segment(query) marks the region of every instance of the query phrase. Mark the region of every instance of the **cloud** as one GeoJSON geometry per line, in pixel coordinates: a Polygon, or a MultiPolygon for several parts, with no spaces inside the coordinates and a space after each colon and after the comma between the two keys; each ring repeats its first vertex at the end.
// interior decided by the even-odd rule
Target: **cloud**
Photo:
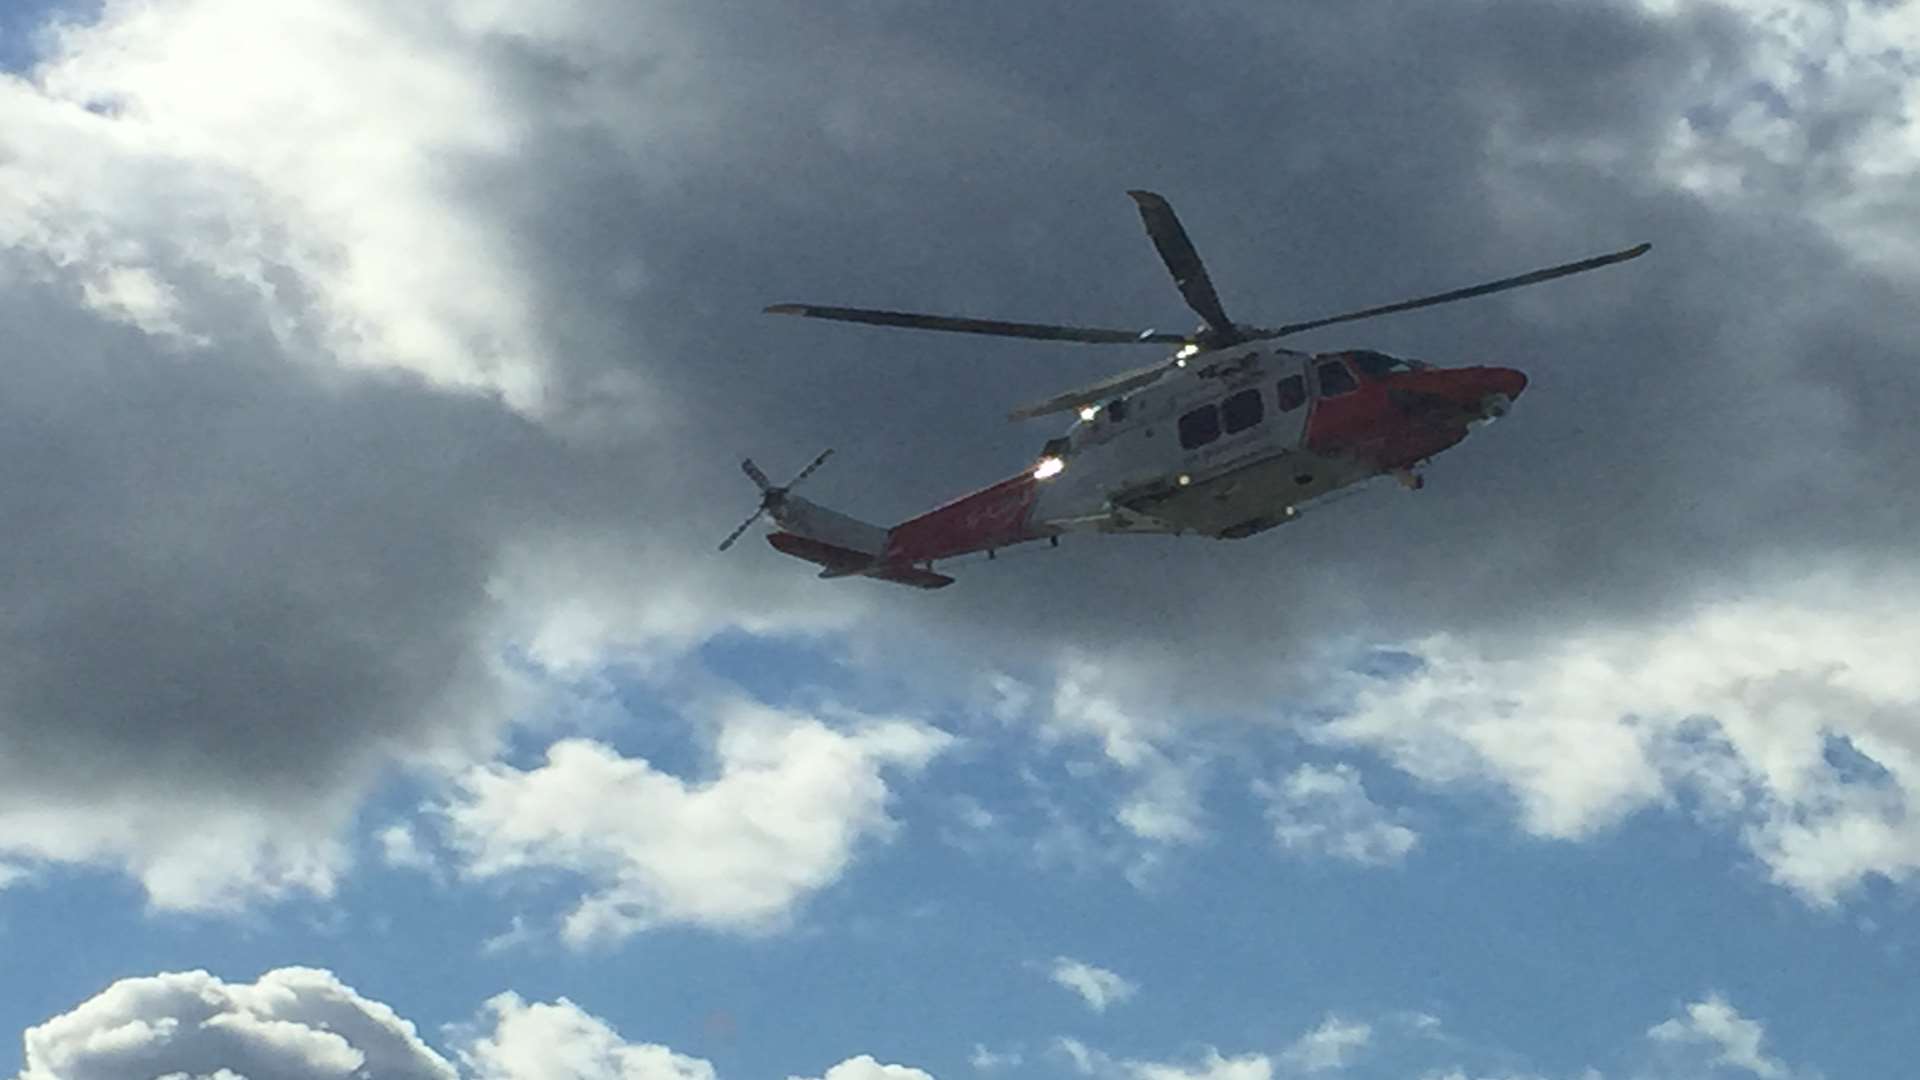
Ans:
{"type": "Polygon", "coordinates": [[[1369,799],[1356,769],[1342,763],[1329,769],[1303,764],[1277,783],[1256,782],[1254,790],[1267,801],[1267,815],[1279,845],[1286,851],[1323,855],[1363,865],[1389,865],[1400,861],[1418,844],[1418,832],[1394,822],[1389,812],[1369,799]]]}
{"type": "MultiPolygon", "coordinates": [[[[0,621],[0,830],[11,856],[112,866],[142,881],[155,906],[209,909],[333,889],[351,861],[338,836],[394,767],[460,770],[534,707],[503,655],[579,672],[618,654],[657,659],[726,628],[839,630],[877,667],[912,663],[930,694],[961,673],[1079,656],[1193,715],[1274,715],[1326,677],[1349,642],[1450,640],[1488,660],[1598,628],[1650,633],[1751,586],[1767,591],[1831,567],[1874,575],[1907,559],[1920,499],[1886,482],[1920,454],[1909,419],[1920,405],[1910,284],[1920,259],[1888,224],[1913,220],[1911,86],[1880,42],[1912,42],[1894,10],[1854,1],[1809,16],[1777,4],[1436,5],[1364,28],[1279,5],[1235,5],[1225,17],[1243,41],[1286,44],[1297,62],[1178,80],[1156,58],[1210,47],[1220,24],[1159,5],[1115,4],[1095,20],[996,5],[1029,32],[979,49],[989,15],[928,9],[897,19],[649,5],[643,34],[604,34],[628,9],[592,0],[526,10],[475,0],[422,10],[366,2],[108,4],[26,78],[0,78],[0,312],[9,352],[0,512],[27,523],[0,566],[19,587],[0,621]],[[1592,278],[1299,340],[1308,349],[1366,342],[1444,362],[1513,359],[1537,379],[1512,421],[1438,460],[1421,495],[1366,493],[1271,537],[1234,544],[1104,538],[968,571],[963,587],[917,601],[862,581],[825,584],[755,544],[718,563],[709,549],[745,508],[734,452],[797,462],[829,442],[843,451],[815,492],[852,512],[890,521],[1025,461],[1038,433],[995,428],[1007,404],[1119,366],[1103,352],[758,321],[763,303],[799,299],[1068,319],[1186,318],[1119,192],[1134,182],[1170,191],[1237,316],[1268,322],[1419,293],[1654,235],[1654,256],[1592,278]],[[1270,139],[1239,140],[1235,102],[1279,100],[1270,139]],[[1064,88],[1053,43],[1070,27],[1083,77],[1064,88]],[[1427,78],[1353,80],[1417,63],[1427,78]],[[1166,151],[1140,176],[1139,144],[1166,151]]],[[[1911,859],[1897,811],[1857,799],[1816,815],[1831,834],[1764,818],[1752,838],[1786,880],[1816,896],[1911,859]]],[[[1115,812],[1133,836],[1165,845],[1205,834],[1185,744],[1118,728],[1091,737],[1141,782],[1115,812]]],[[[1632,738],[1596,724],[1541,739],[1561,748],[1592,734],[1610,782],[1525,797],[1526,820],[1556,836],[1601,826],[1665,790],[1632,738]]]]}
{"type": "Polygon", "coordinates": [[[1230,1058],[1223,1057],[1211,1047],[1196,1064],[1117,1059],[1074,1038],[1062,1036],[1054,1039],[1050,1048],[1079,1075],[1109,1077],[1119,1080],[1271,1080],[1274,1074],[1272,1058],[1262,1054],[1248,1054],[1230,1058]]]}
{"type": "Polygon", "coordinates": [[[553,1003],[528,1003],[514,993],[503,993],[487,1001],[482,1012],[481,1025],[491,1029],[476,1032],[460,1048],[458,1058],[475,1080],[527,1080],[563,1076],[583,1080],[715,1080],[716,1073],[711,1063],[677,1053],[662,1045],[627,1042],[607,1023],[562,997],[553,1003]]]}
{"type": "Polygon", "coordinates": [[[558,664],[593,663],[615,648],[690,641],[743,615],[758,628],[835,622],[847,594],[776,612],[793,579],[703,565],[634,582],[630,569],[687,547],[638,506],[674,505],[705,484],[680,469],[650,473],[664,486],[642,496],[630,471],[658,446],[626,334],[562,349],[544,287],[517,258],[509,202],[554,182],[547,164],[521,158],[522,142],[555,118],[537,84],[521,83],[511,28],[469,24],[470,4],[408,14],[373,3],[255,5],[185,0],[167,5],[110,4],[58,34],[31,77],[0,76],[0,305],[10,372],[0,429],[11,433],[0,507],[23,528],[0,567],[21,585],[0,622],[0,732],[12,750],[0,768],[0,849],[26,858],[114,866],[141,881],[155,907],[212,911],[295,894],[329,895],[352,861],[341,837],[366,794],[397,768],[438,770],[486,756],[503,726],[530,706],[510,653],[558,664]]]}
{"type": "Polygon", "coordinates": [[[574,947],[621,938],[657,925],[686,924],[733,930],[765,929],[780,923],[799,902],[838,878],[863,840],[885,835],[892,826],[884,770],[916,771],[951,743],[951,736],[915,722],[854,717],[843,731],[816,718],[733,700],[717,709],[714,776],[702,781],[674,776],[589,739],[566,739],[548,748],[545,764],[526,771],[501,763],[474,769],[459,779],[457,794],[442,808],[448,839],[468,876],[485,879],[549,866],[577,873],[589,882],[589,891],[565,920],[561,936],[574,947]]]}
{"type": "Polygon", "coordinates": [[[1306,1072],[1319,1072],[1346,1067],[1353,1062],[1361,1050],[1367,1047],[1372,1037],[1372,1027],[1364,1022],[1348,1021],[1330,1014],[1314,1029],[1304,1034],[1287,1048],[1281,1059],[1289,1065],[1306,1072]]]}
{"type": "Polygon", "coordinates": [[[432,14],[414,20],[383,18],[372,5],[295,2],[262,9],[223,0],[196,0],[160,7],[110,5],[97,23],[69,25],[59,36],[59,51],[35,70],[33,95],[16,86],[7,103],[27,120],[14,137],[28,146],[58,143],[72,158],[24,173],[31,216],[0,216],[0,234],[83,262],[108,258],[129,233],[151,242],[172,265],[106,265],[86,299],[96,309],[153,330],[187,317],[170,280],[199,270],[254,292],[282,335],[311,335],[329,358],[357,367],[400,368],[449,386],[494,390],[525,406],[539,403],[544,367],[529,291],[511,266],[504,235],[483,218],[446,207],[445,164],[464,156],[494,158],[511,153],[525,133],[525,100],[503,94],[485,65],[472,63],[478,41],[432,14]],[[185,197],[171,203],[140,192],[139,183],[164,178],[185,197]],[[221,88],[238,82],[253,92],[235,97],[221,88]],[[58,186],[81,177],[104,182],[58,186]]]}
{"type": "Polygon", "coordinates": [[[1016,1068],[1024,1062],[1024,1056],[1017,1048],[1003,1051],[993,1051],[983,1044],[976,1043],[969,1057],[969,1064],[978,1072],[992,1072],[1009,1068],[1016,1068]]]}
{"type": "Polygon", "coordinates": [[[401,822],[380,829],[375,835],[382,861],[390,867],[431,872],[439,869],[432,854],[422,843],[417,833],[409,823],[401,822]]]}
{"type": "Polygon", "coordinates": [[[1920,626],[1905,599],[1913,588],[1906,578],[1831,576],[1805,588],[1779,589],[1701,605],[1688,617],[1655,627],[1620,624],[1493,654],[1457,637],[1434,638],[1415,646],[1423,665],[1411,675],[1365,681],[1345,714],[1319,728],[1319,739],[1380,749],[1402,770],[1435,784],[1492,783],[1514,795],[1523,827],[1537,835],[1573,839],[1607,828],[1637,810],[1689,798],[1704,821],[1731,822],[1777,881],[1817,904],[1832,904],[1869,874],[1904,880],[1920,867],[1920,822],[1908,809],[1920,804],[1920,741],[1907,719],[1920,712],[1920,676],[1892,658],[1920,646],[1920,626]]]}
{"type": "MultiPolygon", "coordinates": [[[[863,1055],[836,1064],[817,1080],[933,1080],[932,1075],[920,1069],[900,1065],[880,1063],[869,1055],[863,1055]]],[[[788,1080],[805,1080],[799,1077],[792,1077],[788,1080]]]]}
{"type": "MultiPolygon", "coordinates": [[[[527,1003],[514,993],[503,993],[486,1002],[478,1027],[490,1030],[475,1030],[458,1053],[473,1080],[542,1080],[563,1076],[573,1080],[717,1080],[712,1063],[675,1052],[666,1046],[625,1041],[611,1025],[564,998],[552,1003],[527,1003]]],[[[881,1064],[869,1055],[860,1055],[830,1067],[819,1080],[933,1080],[928,1072],[901,1065],[881,1064]]]]}
{"type": "Polygon", "coordinates": [[[1129,694],[1131,679],[1084,658],[1068,658],[1060,665],[1049,710],[1041,720],[1040,733],[1047,741],[1093,740],[1108,762],[1135,781],[1114,811],[1113,819],[1138,840],[1161,844],[1193,843],[1204,837],[1204,813],[1199,794],[1202,765],[1197,758],[1169,749],[1180,741],[1163,714],[1168,706],[1149,697],[1129,694]]]}
{"type": "Polygon", "coordinates": [[[1765,1055],[1760,1048],[1766,1034],[1761,1023],[1744,1017],[1729,1003],[1717,995],[1709,995],[1705,1000],[1688,1004],[1683,1015],[1666,1020],[1647,1030],[1647,1036],[1655,1042],[1683,1048],[1694,1047],[1713,1051],[1708,1066],[1724,1066],[1745,1071],[1765,1080],[1789,1080],[1795,1074],[1779,1060],[1765,1055]]]}
{"type": "Polygon", "coordinates": [[[481,941],[481,951],[485,954],[493,954],[524,947],[541,939],[540,933],[527,924],[523,915],[515,913],[505,929],[481,941]]]}
{"type": "MultiPolygon", "coordinates": [[[[362,997],[326,970],[286,968],[268,972],[253,984],[228,983],[201,971],[122,979],[79,1007],[26,1031],[26,1066],[18,1080],[124,1080],[129,1077],[253,1078],[257,1080],[545,1080],[717,1080],[713,1064],[660,1045],[627,1041],[607,1022],[566,999],[530,1003],[511,991],[489,999],[472,1022],[451,1028],[459,1070],[417,1036],[415,1026],[382,1003],[362,997]]],[[[859,1055],[829,1068],[820,1080],[933,1080],[927,1072],[859,1055]]]]}
{"type": "Polygon", "coordinates": [[[1079,995],[1094,1012],[1104,1013],[1110,1005],[1121,1003],[1133,997],[1138,991],[1138,985],[1112,971],[1066,957],[1061,955],[1054,960],[1048,975],[1054,983],[1079,995]]]}
{"type": "Polygon", "coordinates": [[[1249,1054],[1232,1058],[1224,1058],[1211,1048],[1199,1063],[1193,1065],[1141,1062],[1128,1062],[1126,1068],[1129,1075],[1140,1080],[1271,1080],[1274,1074],[1272,1060],[1262,1054],[1249,1054]]]}
{"type": "Polygon", "coordinates": [[[1092,1076],[1108,1065],[1111,1060],[1105,1055],[1077,1039],[1069,1036],[1061,1036],[1055,1038],[1050,1048],[1067,1061],[1070,1067],[1079,1075],[1092,1076]]]}
{"type": "Polygon", "coordinates": [[[121,980],[70,1012],[26,1031],[26,1064],[20,1080],[119,1080],[131,1076],[210,1076],[222,1074],[290,1080],[345,1080],[352,1076],[376,1076],[404,1080],[455,1080],[451,1065],[419,1039],[413,1025],[382,1004],[362,997],[326,970],[285,968],[268,972],[253,984],[228,983],[200,971],[121,980]]]}

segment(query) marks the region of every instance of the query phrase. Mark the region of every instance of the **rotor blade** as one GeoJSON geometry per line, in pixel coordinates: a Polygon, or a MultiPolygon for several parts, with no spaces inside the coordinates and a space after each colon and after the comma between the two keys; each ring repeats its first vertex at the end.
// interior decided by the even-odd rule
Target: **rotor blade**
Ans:
{"type": "Polygon", "coordinates": [[[1531,285],[1633,259],[1650,250],[1651,244],[1643,243],[1624,250],[1466,288],[1378,307],[1251,332],[1255,340],[1271,339],[1329,325],[1354,321],[1467,299],[1531,285]]]}
{"type": "Polygon", "coordinates": [[[883,326],[1034,339],[1104,344],[1133,344],[1140,343],[1183,344],[1192,342],[1192,335],[1184,334],[1037,324],[880,310],[783,303],[764,308],[765,313],[808,317],[883,326]]]}
{"type": "Polygon", "coordinates": [[[758,521],[764,512],[764,507],[758,509],[720,543],[718,550],[722,552],[726,551],[754,524],[758,521]]]}
{"type": "Polygon", "coordinates": [[[1147,231],[1188,305],[1198,314],[1217,337],[1232,338],[1236,331],[1226,314],[1197,251],[1167,200],[1156,193],[1134,189],[1127,193],[1135,200],[1147,231]]]}
{"type": "Polygon", "coordinates": [[[762,471],[749,459],[742,459],[741,468],[763,493],[772,490],[771,482],[762,471]]]}
{"type": "Polygon", "coordinates": [[[785,490],[790,490],[795,487],[809,476],[833,454],[833,450],[829,448],[823,452],[804,468],[790,481],[785,490]]]}
{"type": "Polygon", "coordinates": [[[1178,363],[1173,360],[1163,360],[1152,365],[1134,369],[1047,399],[1022,406],[1009,413],[1009,420],[1020,420],[1072,410],[1088,404],[1093,404],[1154,382],[1178,363]]]}

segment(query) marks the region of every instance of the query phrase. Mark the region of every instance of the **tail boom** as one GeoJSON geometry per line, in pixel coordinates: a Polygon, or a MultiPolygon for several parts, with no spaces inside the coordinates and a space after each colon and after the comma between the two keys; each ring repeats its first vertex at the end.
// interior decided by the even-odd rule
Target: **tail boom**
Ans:
{"type": "Polygon", "coordinates": [[[772,511],[782,529],[766,538],[777,551],[821,566],[821,578],[861,576],[927,589],[942,588],[955,580],[926,568],[932,561],[1000,548],[1053,535],[1058,531],[1036,520],[1040,483],[1029,470],[964,496],[886,530],[789,495],[772,511]]]}

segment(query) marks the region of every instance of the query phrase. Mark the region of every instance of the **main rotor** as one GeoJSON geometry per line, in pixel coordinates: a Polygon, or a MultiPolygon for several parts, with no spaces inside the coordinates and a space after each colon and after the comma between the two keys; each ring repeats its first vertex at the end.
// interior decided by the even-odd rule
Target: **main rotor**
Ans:
{"type": "Polygon", "coordinates": [[[1167,199],[1155,193],[1136,189],[1128,193],[1135,201],[1148,234],[1187,305],[1201,318],[1201,327],[1191,334],[1041,324],[881,310],[786,303],[766,307],[765,312],[892,327],[1095,344],[1154,344],[1183,346],[1173,358],[1121,373],[1098,382],[1015,410],[1011,416],[1017,419],[1076,409],[1148,385],[1182,364],[1188,355],[1255,341],[1274,339],[1314,329],[1469,299],[1544,282],[1636,258],[1651,248],[1647,244],[1464,288],[1365,309],[1267,328],[1235,323],[1227,315],[1200,256],[1167,199]]]}

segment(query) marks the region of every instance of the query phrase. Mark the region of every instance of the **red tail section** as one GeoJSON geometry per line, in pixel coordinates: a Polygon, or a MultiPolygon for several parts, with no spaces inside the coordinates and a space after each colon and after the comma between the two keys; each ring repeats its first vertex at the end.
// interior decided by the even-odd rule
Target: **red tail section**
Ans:
{"type": "Polygon", "coordinates": [[[1039,493],[1038,482],[1030,472],[1024,472],[896,525],[889,533],[883,559],[890,564],[913,564],[1006,546],[1047,535],[1032,529],[1031,517],[1039,493]]]}
{"type": "MultiPolygon", "coordinates": [[[[821,577],[864,576],[925,589],[941,588],[954,579],[921,567],[930,561],[998,548],[1050,535],[1033,527],[1032,516],[1039,494],[1038,482],[1030,472],[1024,472],[901,523],[886,533],[884,546],[877,543],[865,551],[794,531],[798,515],[791,506],[782,522],[788,529],[770,534],[767,541],[780,552],[822,566],[821,577]]],[[[808,504],[804,508],[819,518],[822,512],[808,504]]]]}

